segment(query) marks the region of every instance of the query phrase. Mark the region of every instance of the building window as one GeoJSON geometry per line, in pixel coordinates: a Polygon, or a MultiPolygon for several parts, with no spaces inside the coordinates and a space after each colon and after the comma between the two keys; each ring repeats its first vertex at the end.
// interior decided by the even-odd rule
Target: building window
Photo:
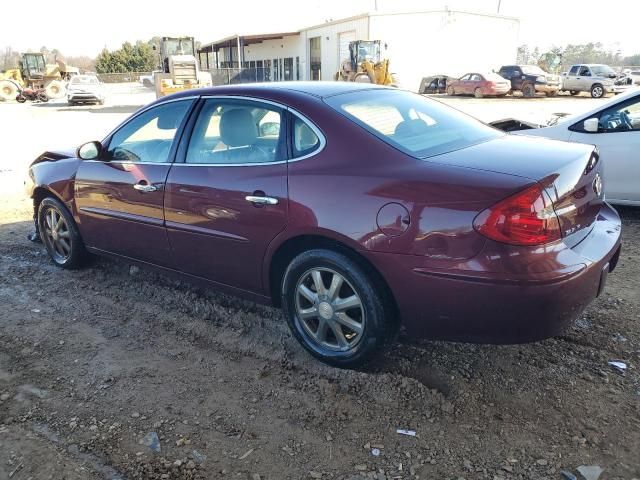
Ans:
{"type": "Polygon", "coordinates": [[[315,37],[309,39],[310,65],[310,80],[321,80],[321,37],[315,37]]]}
{"type": "Polygon", "coordinates": [[[273,81],[279,81],[279,74],[278,63],[278,59],[273,59],[273,81]]]}
{"type": "Polygon", "coordinates": [[[293,63],[293,57],[283,58],[284,80],[286,81],[290,81],[294,80],[293,63]]]}
{"type": "Polygon", "coordinates": [[[296,80],[300,80],[300,65],[299,56],[297,56],[296,59],[296,80]]]}

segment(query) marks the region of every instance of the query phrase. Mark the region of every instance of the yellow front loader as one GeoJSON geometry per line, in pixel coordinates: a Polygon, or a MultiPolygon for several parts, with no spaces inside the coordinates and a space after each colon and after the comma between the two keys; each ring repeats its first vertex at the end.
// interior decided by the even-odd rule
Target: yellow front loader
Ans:
{"type": "Polygon", "coordinates": [[[46,64],[43,53],[23,53],[19,68],[10,69],[0,73],[0,99],[5,100],[14,100],[20,90],[26,88],[45,88],[48,97],[53,99],[63,97],[66,91],[65,80],[67,80],[72,76],[79,73],[77,68],[69,66],[63,61],[57,59],[56,64],[46,64]]]}
{"type": "Polygon", "coordinates": [[[162,71],[154,73],[154,81],[157,98],[181,91],[191,89],[212,86],[212,77],[210,73],[200,71],[195,55],[195,46],[193,37],[162,37],[160,45],[160,58],[162,66],[162,71]]]}
{"type": "Polygon", "coordinates": [[[350,58],[342,62],[340,70],[334,76],[335,80],[359,82],[362,83],[371,83],[381,85],[397,86],[397,82],[390,71],[389,66],[389,59],[381,59],[381,41],[377,40],[373,41],[358,40],[350,43],[349,46],[350,58]]]}

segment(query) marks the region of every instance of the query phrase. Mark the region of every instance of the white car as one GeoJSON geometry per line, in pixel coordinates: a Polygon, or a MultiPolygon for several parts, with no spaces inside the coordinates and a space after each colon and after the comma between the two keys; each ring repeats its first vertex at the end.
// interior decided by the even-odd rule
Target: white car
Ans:
{"type": "Polygon", "coordinates": [[[604,189],[607,202],[615,204],[640,206],[640,88],[632,88],[625,93],[610,99],[596,108],[585,113],[560,117],[555,124],[548,126],[535,126],[531,124],[510,119],[491,123],[495,126],[514,133],[595,145],[598,147],[604,171],[604,189]]]}
{"type": "Polygon", "coordinates": [[[77,75],[70,80],[67,89],[67,101],[70,106],[80,103],[91,103],[103,105],[106,97],[104,86],[95,75],[77,75]]]}

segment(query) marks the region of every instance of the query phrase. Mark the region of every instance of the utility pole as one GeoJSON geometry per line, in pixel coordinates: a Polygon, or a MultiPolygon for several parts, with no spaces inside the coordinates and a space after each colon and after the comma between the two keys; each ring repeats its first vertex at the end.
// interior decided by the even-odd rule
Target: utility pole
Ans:
{"type": "Polygon", "coordinates": [[[498,14],[500,13],[501,1],[503,0],[498,0],[497,13],[498,14]]]}

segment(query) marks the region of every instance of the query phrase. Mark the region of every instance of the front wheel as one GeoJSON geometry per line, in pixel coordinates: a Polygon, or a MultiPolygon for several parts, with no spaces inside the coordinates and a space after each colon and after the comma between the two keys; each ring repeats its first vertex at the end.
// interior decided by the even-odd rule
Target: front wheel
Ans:
{"type": "Polygon", "coordinates": [[[592,86],[591,91],[591,97],[594,98],[600,98],[604,96],[605,92],[603,86],[599,84],[596,84],[592,86]]]}
{"type": "Polygon", "coordinates": [[[387,317],[384,301],[385,295],[377,290],[370,274],[355,261],[341,253],[323,249],[317,249],[302,253],[292,260],[285,273],[282,286],[282,303],[284,312],[291,331],[304,348],[321,361],[337,367],[352,368],[362,365],[388,341],[393,338],[392,322],[387,317]]]}
{"type": "Polygon", "coordinates": [[[474,92],[475,99],[476,98],[483,98],[483,94],[481,88],[476,88],[474,92]]]}
{"type": "Polygon", "coordinates": [[[522,86],[522,92],[524,97],[531,98],[535,96],[535,89],[534,85],[528,83],[522,86]]]}
{"type": "Polygon", "coordinates": [[[83,265],[88,255],[86,251],[75,221],[63,203],[52,197],[46,197],[40,204],[38,211],[38,227],[41,239],[45,246],[50,257],[57,266],[67,269],[74,269],[83,265]]]}
{"type": "Polygon", "coordinates": [[[20,95],[17,95],[16,100],[18,103],[25,103],[27,100],[26,96],[22,94],[18,94],[20,95]]]}

